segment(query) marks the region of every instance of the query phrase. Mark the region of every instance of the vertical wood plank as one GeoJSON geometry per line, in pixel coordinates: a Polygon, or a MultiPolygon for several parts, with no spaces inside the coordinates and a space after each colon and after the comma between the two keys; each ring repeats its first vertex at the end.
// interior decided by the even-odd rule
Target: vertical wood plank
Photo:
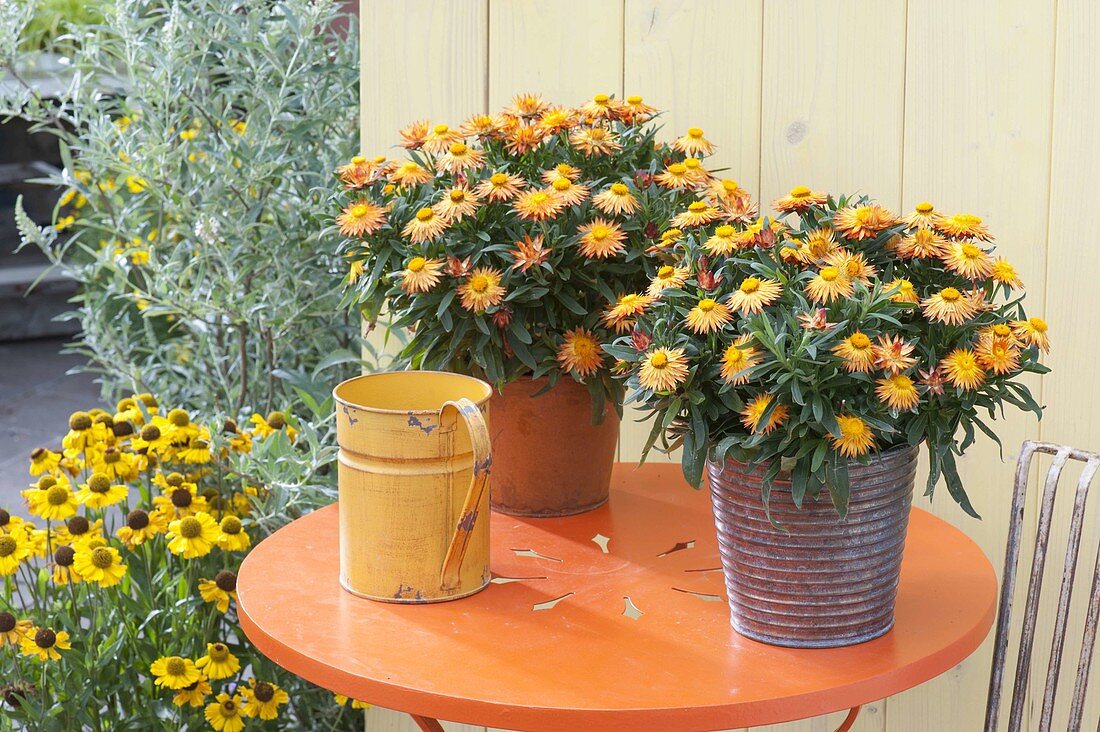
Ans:
{"type": "MultiPolygon", "coordinates": [[[[762,210],[768,210],[770,202],[794,186],[803,184],[832,192],[867,192],[888,207],[898,208],[901,199],[905,61],[905,0],[870,3],[848,0],[803,3],[796,0],[770,0],[764,4],[760,176],[762,210]]],[[[837,728],[844,714],[761,728],[770,732],[823,732],[837,728]]],[[[854,730],[885,730],[891,718],[881,704],[873,704],[861,713],[854,730]]]]}
{"type": "MultiPolygon", "coordinates": [[[[664,109],[662,137],[670,140],[693,126],[701,127],[718,147],[714,156],[708,159],[708,169],[725,169],[720,175],[734,179],[753,193],[759,192],[760,90],[763,0],[694,0],[672,3],[655,0],[626,0],[624,26],[625,94],[639,94],[656,107],[664,109]]],[[[620,460],[637,462],[650,431],[651,422],[637,423],[642,413],[636,408],[626,408],[620,434],[620,460]]],[[[650,461],[679,460],[677,453],[669,456],[653,450],[650,461]]]]}
{"type": "Polygon", "coordinates": [[[762,201],[765,205],[799,183],[831,191],[868,192],[886,206],[897,206],[900,198],[903,107],[905,0],[887,0],[871,3],[854,0],[828,0],[811,4],[792,0],[770,0],[765,4],[761,167],[762,201]]]}
{"type": "Polygon", "coordinates": [[[506,105],[514,95],[522,93],[540,93],[549,101],[564,104],[578,104],[598,93],[622,95],[623,69],[623,0],[556,0],[550,3],[533,0],[491,0],[489,18],[489,106],[494,109],[506,105]]]}
{"type": "MultiPolygon", "coordinates": [[[[949,212],[966,211],[982,215],[997,237],[998,252],[1015,264],[1026,284],[1032,311],[1042,310],[1046,261],[1046,237],[1054,10],[1053,2],[1000,2],[992,0],[962,4],[945,0],[908,0],[903,200],[906,212],[924,199],[949,212]]],[[[1009,420],[993,424],[1005,446],[1005,462],[992,442],[985,439],[971,448],[958,466],[975,508],[985,517],[981,523],[965,516],[940,486],[931,509],[969,533],[999,568],[1004,552],[1013,464],[1022,439],[1039,436],[1035,418],[1009,411],[1009,420]]],[[[940,678],[886,702],[890,732],[936,729],[980,729],[989,671],[991,642],[987,642],[973,657],[940,678]]],[[[1035,378],[1028,383],[1038,395],[1041,381],[1035,378]]],[[[919,506],[929,508],[927,501],[918,499],[919,506]]]]}
{"type": "MultiPolygon", "coordinates": [[[[487,66],[488,15],[487,0],[364,0],[360,3],[361,55],[361,146],[366,155],[386,154],[393,155],[399,129],[413,120],[427,118],[435,122],[458,124],[468,115],[485,110],[487,94],[486,74],[487,66]]],[[[373,707],[365,712],[367,732],[418,732],[418,728],[405,713],[373,707]]],[[[452,732],[484,732],[484,727],[448,723],[444,726],[452,732]]],[[[370,335],[372,343],[381,348],[383,332],[380,328],[370,335]]]]}
{"type": "MultiPolygon", "coordinates": [[[[1044,378],[1043,397],[1048,410],[1039,430],[1044,440],[1100,451],[1100,428],[1095,417],[1100,409],[1100,391],[1096,389],[1097,361],[1100,355],[1095,323],[1100,311],[1100,295],[1095,284],[1100,273],[1100,248],[1088,239],[1088,223],[1100,214],[1100,203],[1087,190],[1100,166],[1100,81],[1094,72],[1095,42],[1100,29],[1100,6],[1087,0],[1060,0],[1058,4],[1053,94],[1052,149],[1045,314],[1036,302],[1032,310],[1050,320],[1056,340],[1047,362],[1054,372],[1044,378]]],[[[1066,470],[1062,479],[1047,568],[1047,574],[1029,696],[1033,726],[1037,723],[1049,653],[1049,640],[1067,534],[1071,499],[1080,470],[1066,470]]],[[[1067,708],[1079,655],[1084,600],[1089,588],[1089,577],[1100,538],[1099,486],[1094,482],[1077,570],[1077,581],[1059,687],[1059,698],[1051,729],[1067,729],[1067,708]]],[[[1100,718],[1100,695],[1094,692],[1100,678],[1095,662],[1082,729],[1097,729],[1100,718]]]]}

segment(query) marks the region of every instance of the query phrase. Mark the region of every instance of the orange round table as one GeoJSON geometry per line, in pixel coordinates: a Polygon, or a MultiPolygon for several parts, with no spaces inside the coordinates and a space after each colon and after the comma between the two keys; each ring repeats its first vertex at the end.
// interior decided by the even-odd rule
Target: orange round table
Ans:
{"type": "Polygon", "coordinates": [[[708,493],[689,489],[675,464],[616,465],[610,503],[590,513],[559,519],[529,519],[492,515],[492,583],[481,593],[457,601],[424,605],[389,604],[357,598],[338,585],[337,506],[323,508],[282,528],[252,550],[239,570],[238,591],[240,623],[249,639],[275,663],[316,684],[349,697],[407,712],[426,730],[440,729],[435,719],[522,730],[712,730],[789,721],[852,708],[892,695],[935,677],[967,657],[984,639],[995,616],[996,580],[991,564],[979,548],[956,528],[918,508],[912,511],[893,631],[868,643],[841,649],[804,650],[768,646],[739,636],[730,626],[708,493]]]}

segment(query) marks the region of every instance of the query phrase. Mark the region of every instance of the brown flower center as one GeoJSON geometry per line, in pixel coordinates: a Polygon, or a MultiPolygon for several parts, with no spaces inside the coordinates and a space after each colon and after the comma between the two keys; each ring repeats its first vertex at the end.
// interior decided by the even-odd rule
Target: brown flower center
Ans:
{"type": "Polygon", "coordinates": [[[139,509],[129,512],[126,521],[129,528],[136,531],[146,528],[150,522],[150,518],[147,512],[139,509]]]}
{"type": "Polygon", "coordinates": [[[223,533],[231,535],[239,534],[242,530],[242,523],[237,517],[231,516],[225,516],[220,523],[220,527],[223,533]]]}
{"type": "Polygon", "coordinates": [[[155,425],[150,424],[143,427],[140,434],[142,440],[148,442],[152,442],[160,438],[161,434],[160,429],[155,425]]]}
{"type": "Polygon", "coordinates": [[[229,654],[228,647],[222,643],[216,643],[211,645],[208,655],[211,660],[218,663],[225,662],[228,658],[229,654]]]}
{"type": "Polygon", "coordinates": [[[267,415],[266,421],[273,429],[281,429],[286,426],[286,421],[285,416],[282,412],[274,411],[267,415]]]}
{"type": "Polygon", "coordinates": [[[111,485],[109,477],[101,473],[94,473],[89,479],[87,485],[88,489],[92,492],[101,494],[105,493],[109,490],[111,485]]]}
{"type": "Polygon", "coordinates": [[[236,574],[227,570],[222,570],[217,573],[214,580],[218,588],[225,592],[233,592],[236,590],[237,578],[236,574]]]}
{"type": "Polygon", "coordinates": [[[193,517],[187,517],[181,520],[179,527],[179,532],[182,537],[188,539],[192,539],[198,537],[202,532],[202,525],[200,521],[193,517]]]}
{"type": "Polygon", "coordinates": [[[4,611],[0,613],[0,633],[8,633],[16,627],[17,621],[15,617],[11,612],[4,611]]]}
{"type": "Polygon", "coordinates": [[[82,535],[88,532],[90,528],[90,523],[86,517],[80,516],[74,516],[67,521],[66,526],[70,533],[77,536],[82,535]]]}
{"type": "Polygon", "coordinates": [[[178,472],[170,472],[165,478],[165,483],[170,486],[175,487],[180,487],[184,481],[184,476],[178,472]]]}
{"type": "Polygon", "coordinates": [[[188,412],[179,408],[177,408],[170,411],[167,416],[168,421],[176,427],[185,427],[190,424],[190,418],[188,412]]]}
{"type": "Polygon", "coordinates": [[[112,566],[114,562],[114,557],[110,550],[104,547],[100,547],[93,550],[91,554],[91,560],[93,565],[100,569],[106,569],[112,566]]]}
{"type": "Polygon", "coordinates": [[[5,526],[9,524],[11,518],[10,513],[6,510],[0,508],[0,526],[5,526]]]}
{"type": "Polygon", "coordinates": [[[268,702],[274,697],[275,689],[269,684],[265,682],[258,682],[255,686],[253,693],[256,699],[261,702],[268,702]]]}
{"type": "Polygon", "coordinates": [[[87,430],[91,428],[93,423],[90,415],[86,412],[79,411],[74,413],[70,416],[69,423],[70,429],[78,432],[87,430]]]}
{"type": "Polygon", "coordinates": [[[57,565],[63,567],[68,567],[72,565],[75,557],[75,550],[70,546],[61,546],[54,552],[54,560],[57,565]]]}
{"type": "Polygon", "coordinates": [[[39,447],[34,449],[31,454],[31,458],[32,462],[38,463],[47,457],[48,451],[44,448],[39,447]]]}
{"type": "Polygon", "coordinates": [[[56,642],[56,635],[54,631],[48,628],[40,628],[34,636],[34,641],[37,646],[43,649],[48,649],[53,647],[56,642]]]}
{"type": "Polygon", "coordinates": [[[187,508],[192,504],[193,496],[190,491],[184,488],[176,488],[171,494],[170,499],[173,505],[178,508],[187,508]]]}
{"type": "Polygon", "coordinates": [[[123,421],[119,422],[115,422],[112,428],[113,433],[117,437],[122,437],[132,435],[134,432],[134,427],[130,422],[123,421]]]}
{"type": "Polygon", "coordinates": [[[7,557],[14,553],[18,547],[16,540],[7,534],[0,536],[0,557],[7,557]]]}
{"type": "Polygon", "coordinates": [[[109,448],[104,451],[103,458],[104,462],[108,464],[114,464],[120,461],[121,457],[121,453],[115,448],[109,448]]]}
{"type": "Polygon", "coordinates": [[[46,493],[47,502],[51,505],[58,506],[63,505],[67,503],[71,494],[69,490],[64,486],[60,485],[53,485],[46,493]]]}
{"type": "Polygon", "coordinates": [[[176,657],[170,657],[164,666],[168,676],[185,676],[187,668],[185,661],[182,658],[176,657]]]}

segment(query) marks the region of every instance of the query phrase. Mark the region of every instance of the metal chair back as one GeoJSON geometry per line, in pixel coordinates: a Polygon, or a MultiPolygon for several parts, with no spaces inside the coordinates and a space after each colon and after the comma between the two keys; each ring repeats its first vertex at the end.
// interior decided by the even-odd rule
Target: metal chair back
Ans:
{"type": "MultiPolygon", "coordinates": [[[[994,652],[987,703],[985,731],[996,732],[1011,625],[1012,603],[1015,591],[1024,520],[1028,475],[1034,453],[1052,454],[1054,458],[1046,477],[1039,514],[1035,548],[1026,598],[1020,644],[1009,714],[1008,731],[1018,732],[1023,722],[1043,577],[1056,494],[1061,474],[1069,459],[1084,462],[1074,499],[1046,682],[1038,732],[1050,732],[1067,629],[1069,612],[1090,484],[1100,466],[1100,454],[1049,443],[1025,441],[1018,458],[998,615],[994,652]]],[[[1100,605],[1100,548],[1098,548],[1081,649],[1071,704],[1068,731],[1077,732],[1081,727],[1090,666],[1094,654],[1100,605]]]]}

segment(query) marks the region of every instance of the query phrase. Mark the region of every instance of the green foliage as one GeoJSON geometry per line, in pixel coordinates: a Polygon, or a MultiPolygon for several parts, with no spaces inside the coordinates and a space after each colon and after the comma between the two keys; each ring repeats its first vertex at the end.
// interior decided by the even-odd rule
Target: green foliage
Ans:
{"type": "MultiPolygon", "coordinates": [[[[0,101],[0,113],[22,115],[59,138],[66,169],[46,182],[65,187],[52,227],[37,229],[24,216],[19,223],[26,245],[38,246],[81,287],[76,304],[82,331],[76,347],[102,376],[106,393],[155,390],[173,402],[227,413],[277,408],[294,392],[275,373],[312,370],[329,354],[359,352],[359,322],[339,306],[341,271],[333,254],[337,243],[325,237],[326,182],[334,165],[351,153],[358,111],[356,42],[331,30],[338,9],[333,1],[120,0],[105,8],[105,23],[85,29],[68,62],[74,79],[60,100],[42,99],[29,83],[0,101]]],[[[8,6],[0,10],[0,26],[6,36],[26,18],[8,6]]],[[[1,71],[20,81],[21,55],[5,50],[1,71]]],[[[354,364],[335,365],[331,380],[353,372],[354,364]]]]}
{"type": "Polygon", "coordinates": [[[248,729],[362,730],[362,713],[337,704],[331,692],[319,689],[278,667],[253,648],[239,627],[234,592],[236,574],[248,550],[281,524],[335,498],[331,408],[307,421],[278,415],[256,416],[245,428],[220,419],[191,420],[188,414],[158,406],[149,395],[123,400],[116,409],[75,413],[63,443],[35,453],[30,468],[37,486],[24,492],[32,521],[0,513],[0,551],[15,550],[0,557],[0,573],[5,574],[0,611],[20,622],[0,647],[0,720],[10,728],[62,732],[73,730],[209,730],[203,711],[223,693],[241,704],[254,680],[276,685],[290,696],[274,720],[248,719],[248,729]],[[241,666],[235,673],[203,675],[198,706],[173,704],[175,690],[155,685],[154,661],[175,656],[198,662],[213,643],[224,643],[241,666]],[[206,521],[215,533],[212,544],[196,547],[192,557],[177,542],[185,518],[206,521]],[[114,564],[123,567],[118,583],[102,582],[85,569],[98,548],[117,552],[114,564]],[[36,627],[68,634],[69,649],[58,643],[57,658],[41,660],[32,654],[36,627]],[[97,476],[104,476],[117,492],[99,506],[90,488],[97,476]],[[61,486],[64,504],[51,503],[47,490],[61,486]],[[147,427],[155,426],[160,436],[153,441],[147,427]]]}
{"type": "Polygon", "coordinates": [[[820,200],[794,210],[793,220],[724,219],[688,230],[673,248],[659,255],[668,269],[684,273],[683,285],[666,288],[638,319],[637,331],[605,348],[622,362],[631,401],[639,402],[654,420],[646,452],[659,442],[665,450],[683,446],[683,472],[694,485],[700,484],[705,461],[729,458],[768,466],[763,495],[766,504],[770,482],[783,470],[790,471],[795,502],[826,489],[842,516],[848,501],[847,465],[850,459],[865,461],[871,452],[926,442],[930,459],[929,496],[941,478],[964,511],[976,517],[954,463],[980,432],[997,440],[991,421],[1003,415],[1005,404],[1043,415],[1021,376],[1047,372],[1038,359],[1047,346],[1045,322],[1025,315],[1014,269],[990,254],[989,237],[976,217],[947,218],[935,212],[902,220],[863,197],[829,197],[804,190],[820,200]],[[685,364],[684,377],[671,388],[664,388],[650,376],[652,358],[662,348],[685,364]],[[694,324],[704,306],[724,317],[711,330],[694,324]],[[950,300],[940,311],[934,303],[942,294],[950,300]],[[822,286],[836,287],[836,297],[824,296],[822,286]],[[958,317],[943,315],[958,308],[958,317]]]}
{"type": "Polygon", "coordinates": [[[20,50],[31,51],[50,47],[60,42],[63,35],[70,32],[79,32],[83,26],[89,26],[103,22],[105,9],[114,0],[39,0],[35,3],[29,3],[33,8],[33,14],[21,35],[20,50]]]}

